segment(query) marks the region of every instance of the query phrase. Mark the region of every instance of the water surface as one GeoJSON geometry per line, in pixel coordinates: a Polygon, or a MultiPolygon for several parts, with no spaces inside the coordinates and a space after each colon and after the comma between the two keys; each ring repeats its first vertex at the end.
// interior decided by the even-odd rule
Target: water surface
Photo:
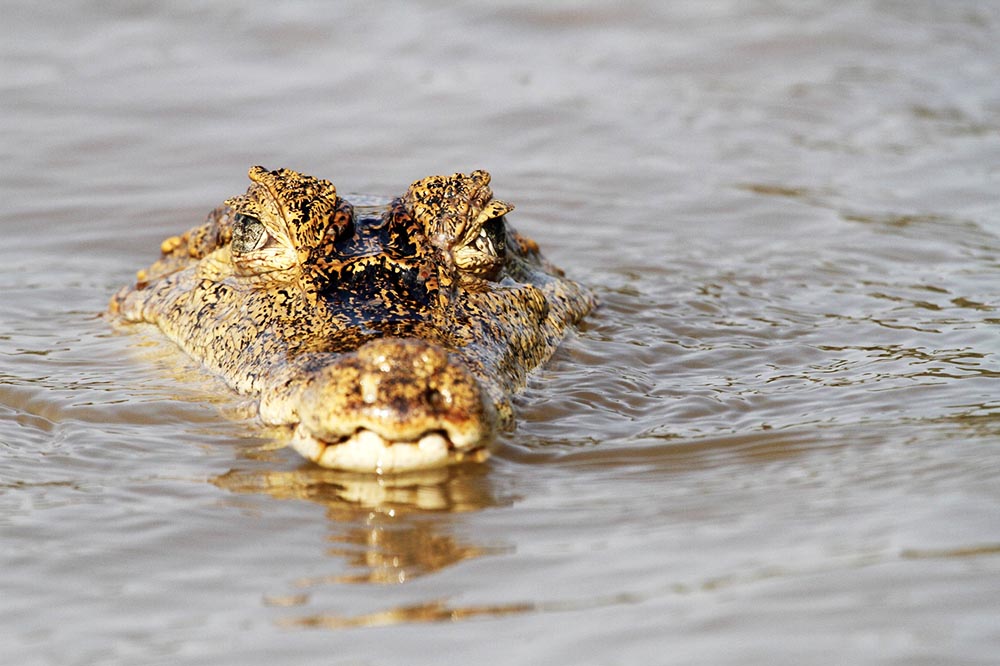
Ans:
{"type": "Polygon", "coordinates": [[[0,287],[0,622],[4,659],[16,664],[545,663],[991,664],[1000,648],[1000,313],[1000,48],[1000,9],[983,1],[719,2],[507,4],[480,8],[450,3],[292,3],[257,8],[238,3],[16,3],[5,10],[0,43],[0,287]],[[345,475],[304,465],[247,417],[245,405],[149,330],[116,331],[100,315],[110,295],[152,259],[161,239],[197,224],[213,206],[246,188],[246,168],[288,166],[333,180],[340,190],[392,196],[423,175],[487,168],[498,196],[518,205],[511,224],[539,241],[550,258],[599,292],[602,304],[518,398],[519,426],[489,463],[396,480],[345,475]]]}

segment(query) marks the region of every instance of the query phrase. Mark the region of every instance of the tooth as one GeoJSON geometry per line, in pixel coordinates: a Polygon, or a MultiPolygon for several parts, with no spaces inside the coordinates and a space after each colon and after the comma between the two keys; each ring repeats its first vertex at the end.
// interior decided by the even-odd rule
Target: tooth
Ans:
{"type": "Polygon", "coordinates": [[[361,429],[346,439],[333,442],[326,442],[314,437],[300,425],[292,439],[292,446],[302,454],[323,466],[354,471],[388,473],[400,470],[423,469],[440,466],[452,462],[457,462],[468,457],[477,460],[485,459],[486,450],[465,451],[457,449],[446,435],[440,432],[427,433],[413,441],[391,441],[370,430],[361,429]]]}
{"type": "Polygon", "coordinates": [[[449,447],[448,442],[443,436],[438,433],[430,433],[420,438],[418,443],[418,447],[421,451],[432,452],[436,452],[447,451],[449,447]]]}

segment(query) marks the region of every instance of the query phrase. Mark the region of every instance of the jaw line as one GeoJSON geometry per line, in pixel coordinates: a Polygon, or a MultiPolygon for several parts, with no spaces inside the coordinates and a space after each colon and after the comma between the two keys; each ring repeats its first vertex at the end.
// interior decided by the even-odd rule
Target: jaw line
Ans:
{"type": "Polygon", "coordinates": [[[397,441],[389,440],[369,429],[360,428],[350,435],[332,442],[315,437],[299,424],[295,429],[290,444],[300,454],[324,467],[356,472],[382,473],[400,473],[437,468],[465,461],[483,461],[490,455],[485,443],[458,449],[444,431],[434,431],[424,434],[412,441],[397,441]]]}

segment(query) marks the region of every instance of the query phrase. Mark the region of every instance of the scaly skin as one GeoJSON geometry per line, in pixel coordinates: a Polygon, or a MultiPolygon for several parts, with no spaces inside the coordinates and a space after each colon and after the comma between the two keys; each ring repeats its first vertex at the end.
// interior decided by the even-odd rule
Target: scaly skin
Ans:
{"type": "Polygon", "coordinates": [[[510,396],[523,387],[528,373],[552,354],[567,330],[594,306],[593,296],[540,256],[537,244],[510,229],[504,217],[514,207],[493,198],[487,172],[433,176],[413,183],[404,196],[381,208],[360,211],[338,196],[332,183],[285,169],[273,171],[253,166],[249,190],[213,211],[203,225],[162,242],[160,259],[112,298],[108,312],[124,322],[150,322],[239,393],[255,398],[264,423],[289,427],[292,447],[323,466],[359,471],[399,472],[485,458],[495,431],[514,427],[510,396]]]}

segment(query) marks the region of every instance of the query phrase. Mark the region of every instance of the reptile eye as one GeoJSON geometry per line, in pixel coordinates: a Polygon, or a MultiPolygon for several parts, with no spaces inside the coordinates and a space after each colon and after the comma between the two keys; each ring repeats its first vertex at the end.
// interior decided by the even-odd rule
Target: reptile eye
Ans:
{"type": "Polygon", "coordinates": [[[487,252],[497,257],[504,258],[506,249],[506,238],[505,219],[503,215],[498,217],[492,218],[485,222],[475,243],[478,249],[482,251],[487,252]]]}
{"type": "Polygon", "coordinates": [[[258,218],[244,214],[236,214],[233,220],[232,237],[232,250],[237,253],[248,253],[261,248],[267,239],[267,235],[263,224],[258,218]]]}

